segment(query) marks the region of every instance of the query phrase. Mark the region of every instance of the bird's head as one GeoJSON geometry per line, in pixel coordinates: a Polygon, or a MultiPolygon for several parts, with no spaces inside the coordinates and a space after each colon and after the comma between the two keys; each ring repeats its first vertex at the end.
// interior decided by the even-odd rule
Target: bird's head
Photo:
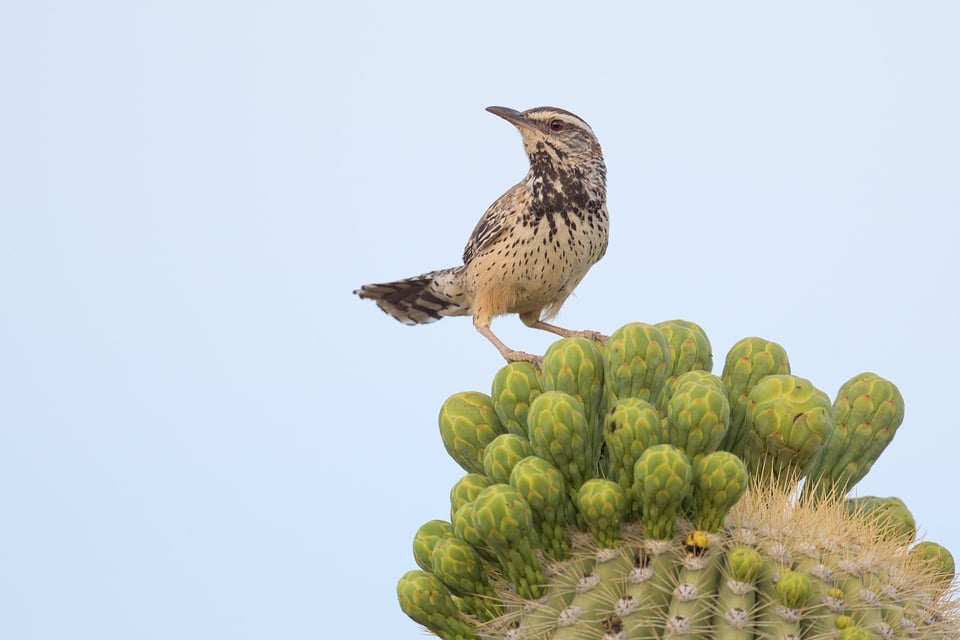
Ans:
{"type": "Polygon", "coordinates": [[[522,112],[505,107],[491,106],[487,110],[515,125],[521,134],[525,150],[532,163],[545,162],[552,164],[593,164],[599,162],[602,166],[602,154],[599,142],[588,124],[578,116],[568,111],[554,107],[536,107],[522,112]]]}

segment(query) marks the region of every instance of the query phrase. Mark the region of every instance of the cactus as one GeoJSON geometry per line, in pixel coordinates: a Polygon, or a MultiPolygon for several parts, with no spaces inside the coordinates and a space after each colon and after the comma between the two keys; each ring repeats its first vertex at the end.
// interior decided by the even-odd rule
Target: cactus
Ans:
{"type": "Polygon", "coordinates": [[[752,337],[738,342],[727,355],[722,379],[710,373],[709,340],[695,324],[672,320],[655,326],[635,322],[616,331],[603,348],[581,338],[558,340],[544,356],[542,373],[529,363],[509,364],[496,373],[490,397],[474,391],[452,395],[440,410],[440,430],[447,452],[467,473],[450,490],[451,521],[429,520],[414,535],[413,556],[419,568],[402,576],[396,588],[402,611],[444,640],[666,640],[748,640],[783,639],[896,640],[960,638],[953,555],[933,541],[915,542],[916,522],[901,499],[845,496],[890,442],[903,417],[902,399],[893,384],[874,374],[860,374],[844,384],[833,403],[808,380],[790,374],[785,351],[779,345],[752,337]]]}

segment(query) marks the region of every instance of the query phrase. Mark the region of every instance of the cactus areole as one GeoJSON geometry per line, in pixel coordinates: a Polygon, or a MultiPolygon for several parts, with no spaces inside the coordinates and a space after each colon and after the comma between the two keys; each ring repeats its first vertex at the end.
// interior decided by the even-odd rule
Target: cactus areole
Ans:
{"type": "Polygon", "coordinates": [[[831,397],[791,371],[784,348],[755,336],[740,341],[729,351],[721,375],[713,375],[710,344],[703,330],[692,322],[677,320],[656,324],[633,323],[615,331],[604,345],[576,337],[551,344],[539,369],[528,363],[511,363],[495,374],[490,395],[473,391],[456,394],[443,404],[438,423],[448,453],[466,472],[450,492],[451,521],[431,520],[417,530],[412,550],[419,568],[407,572],[396,585],[400,606],[407,615],[443,640],[659,640],[669,638],[712,640],[899,640],[960,638],[954,560],[948,550],[932,541],[916,542],[914,518],[899,498],[845,497],[889,444],[903,419],[903,400],[895,385],[873,373],[858,373],[831,397]]]}

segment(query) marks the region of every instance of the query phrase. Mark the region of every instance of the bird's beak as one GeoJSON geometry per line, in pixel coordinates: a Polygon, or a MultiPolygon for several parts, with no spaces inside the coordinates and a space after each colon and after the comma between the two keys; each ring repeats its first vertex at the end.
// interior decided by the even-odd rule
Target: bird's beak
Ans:
{"type": "Polygon", "coordinates": [[[521,112],[510,108],[499,106],[490,106],[485,109],[491,113],[497,115],[520,128],[529,128],[535,126],[534,123],[521,112]]]}

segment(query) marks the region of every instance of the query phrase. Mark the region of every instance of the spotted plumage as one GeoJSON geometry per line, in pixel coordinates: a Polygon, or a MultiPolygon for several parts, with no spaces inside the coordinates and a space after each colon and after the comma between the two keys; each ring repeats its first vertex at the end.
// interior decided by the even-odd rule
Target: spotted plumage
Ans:
{"type": "Polygon", "coordinates": [[[463,251],[463,265],[388,283],[364,285],[354,293],[374,300],[381,309],[406,325],[431,322],[445,316],[471,315],[478,331],[490,340],[508,361],[522,360],[537,361],[536,356],[509,348],[489,328],[494,316],[516,312],[526,325],[566,336],[603,337],[593,331],[570,331],[545,322],[554,316],[593,264],[605,254],[608,238],[608,217],[606,205],[606,171],[600,146],[589,125],[573,113],[555,107],[540,107],[521,112],[503,107],[491,107],[487,109],[518,127],[531,168],[523,180],[498,198],[481,217],[463,251]]]}

